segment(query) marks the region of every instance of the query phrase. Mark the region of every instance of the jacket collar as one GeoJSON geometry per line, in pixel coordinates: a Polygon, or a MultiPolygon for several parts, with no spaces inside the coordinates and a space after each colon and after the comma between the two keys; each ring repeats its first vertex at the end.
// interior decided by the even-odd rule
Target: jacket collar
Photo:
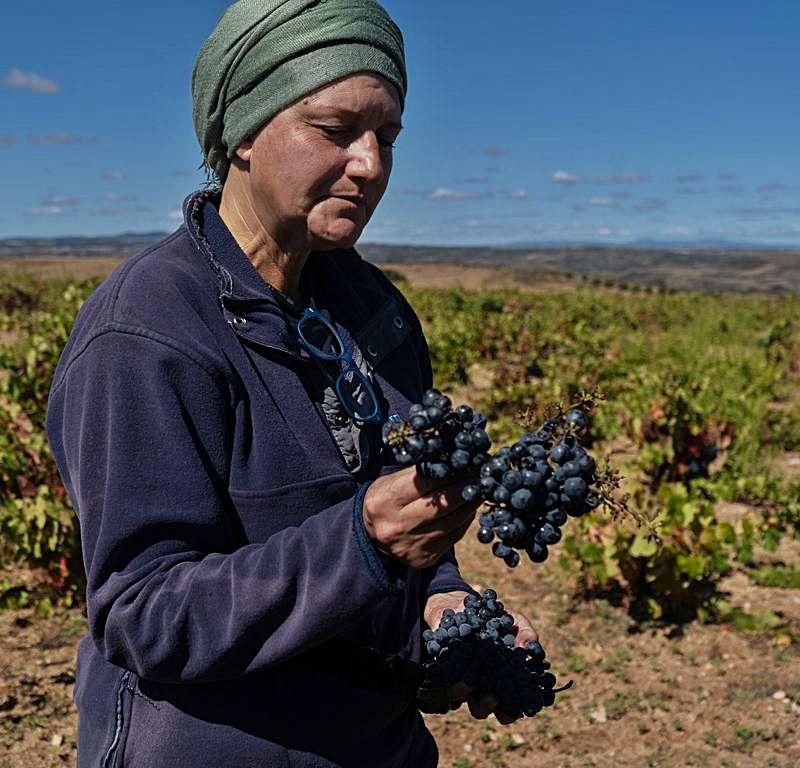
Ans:
{"type": "Polygon", "coordinates": [[[195,246],[206,259],[217,279],[219,291],[219,300],[224,318],[239,337],[252,343],[299,358],[309,358],[300,344],[296,332],[296,319],[290,302],[264,281],[231,234],[218,212],[221,192],[217,187],[192,192],[183,203],[184,223],[195,246]]]}
{"type": "MultiPolygon", "coordinates": [[[[183,203],[184,224],[197,249],[205,258],[218,280],[219,299],[225,319],[240,338],[263,347],[302,359],[311,360],[299,341],[296,330],[297,317],[303,308],[293,307],[274,289],[266,283],[236,242],[218,213],[221,191],[215,187],[191,193],[183,203]]],[[[313,304],[322,309],[333,309],[333,320],[343,338],[350,337],[367,355],[368,362],[375,365],[403,339],[409,330],[405,313],[395,299],[387,294],[385,280],[379,280],[377,270],[366,269],[354,248],[313,253],[305,264],[304,275],[313,304]]]]}

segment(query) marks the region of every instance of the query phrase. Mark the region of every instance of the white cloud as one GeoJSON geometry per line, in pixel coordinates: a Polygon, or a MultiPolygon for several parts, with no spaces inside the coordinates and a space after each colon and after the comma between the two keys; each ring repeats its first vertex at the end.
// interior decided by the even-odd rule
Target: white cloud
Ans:
{"type": "Polygon", "coordinates": [[[596,206],[612,206],[616,205],[615,201],[611,198],[597,197],[593,197],[588,200],[589,205],[596,206]]]}
{"type": "Polygon", "coordinates": [[[54,206],[58,207],[75,205],[80,201],[76,197],[65,195],[50,195],[43,204],[45,206],[54,206]]]}
{"type": "Polygon", "coordinates": [[[617,174],[606,177],[602,177],[595,179],[595,183],[606,184],[627,184],[648,182],[651,177],[637,173],[628,173],[626,174],[617,174]]]}
{"type": "Polygon", "coordinates": [[[178,209],[172,211],[167,214],[167,219],[175,221],[183,219],[183,214],[182,210],[178,209]]]}
{"type": "Polygon", "coordinates": [[[25,212],[29,215],[38,216],[52,216],[61,215],[63,211],[62,207],[54,205],[48,205],[46,206],[30,208],[25,212]]]}
{"type": "Polygon", "coordinates": [[[37,74],[32,72],[26,72],[14,67],[6,77],[0,80],[0,84],[6,87],[23,89],[43,94],[55,94],[60,92],[61,88],[57,82],[44,78],[37,74]]]}
{"type": "Polygon", "coordinates": [[[514,189],[509,192],[509,197],[513,199],[527,199],[529,195],[527,189],[522,188],[518,189],[514,189]]]}
{"type": "Polygon", "coordinates": [[[479,197],[477,193],[470,191],[439,187],[427,193],[426,198],[431,199],[462,200],[475,199],[479,197]]]}
{"type": "Polygon", "coordinates": [[[696,228],[683,226],[672,226],[662,229],[662,235],[670,237],[684,237],[697,236],[697,232],[696,228]]]}
{"type": "Polygon", "coordinates": [[[66,144],[78,141],[78,139],[70,133],[61,131],[63,132],[55,132],[41,136],[29,136],[29,143],[37,145],[45,145],[66,144]]]}
{"type": "Polygon", "coordinates": [[[110,202],[126,202],[130,200],[128,196],[120,193],[114,192],[110,192],[103,195],[103,199],[110,202]]]}
{"type": "Polygon", "coordinates": [[[634,209],[640,212],[647,213],[662,210],[667,207],[667,201],[661,198],[654,197],[650,198],[644,198],[634,203],[634,209]]]}
{"type": "Polygon", "coordinates": [[[119,170],[111,170],[105,172],[101,175],[101,179],[111,181],[117,181],[124,180],[126,177],[125,173],[119,170]]]}
{"type": "Polygon", "coordinates": [[[550,176],[550,180],[557,183],[564,184],[574,184],[580,181],[580,177],[574,175],[562,170],[558,170],[550,176]]]}

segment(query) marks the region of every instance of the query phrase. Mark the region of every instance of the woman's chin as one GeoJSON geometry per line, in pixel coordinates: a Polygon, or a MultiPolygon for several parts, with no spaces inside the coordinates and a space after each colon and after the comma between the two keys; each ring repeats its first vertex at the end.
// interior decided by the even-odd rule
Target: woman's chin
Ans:
{"type": "Polygon", "coordinates": [[[349,219],[342,218],[337,220],[318,232],[311,231],[315,250],[327,250],[341,248],[349,248],[353,246],[360,236],[364,227],[349,219]]]}

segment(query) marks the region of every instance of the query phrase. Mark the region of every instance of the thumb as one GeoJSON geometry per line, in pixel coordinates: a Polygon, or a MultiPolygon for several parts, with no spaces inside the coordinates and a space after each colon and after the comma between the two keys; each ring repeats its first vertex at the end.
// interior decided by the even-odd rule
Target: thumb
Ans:
{"type": "Polygon", "coordinates": [[[531,641],[538,640],[538,634],[525,614],[509,611],[515,622],[513,628],[516,632],[515,645],[522,646],[531,641]]]}

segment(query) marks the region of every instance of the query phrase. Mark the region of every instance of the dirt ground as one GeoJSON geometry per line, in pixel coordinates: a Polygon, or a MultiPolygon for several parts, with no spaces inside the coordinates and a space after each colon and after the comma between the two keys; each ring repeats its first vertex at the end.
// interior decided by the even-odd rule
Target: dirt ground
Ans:
{"type": "MultiPolygon", "coordinates": [[[[794,768],[800,764],[800,648],[765,634],[749,634],[725,625],[691,624],[682,628],[641,629],[632,624],[624,611],[603,601],[586,602],[573,598],[573,580],[552,559],[540,566],[525,564],[510,571],[475,540],[472,530],[457,548],[464,576],[478,587],[494,586],[506,604],[526,611],[533,620],[559,680],[574,680],[574,688],[559,695],[555,707],[505,728],[494,719],[474,721],[465,709],[426,718],[440,746],[442,768],[528,768],[546,763],[553,768],[727,766],[738,768],[794,768]]],[[[76,719],[71,700],[76,646],[85,629],[85,621],[78,609],[63,610],[43,619],[30,608],[0,612],[0,768],[36,768],[75,763],[76,719]]],[[[796,631],[800,633],[800,590],[754,587],[743,573],[734,573],[722,584],[734,604],[751,609],[770,608],[796,631]]]]}
{"type": "MultiPolygon", "coordinates": [[[[441,767],[502,766],[526,768],[546,764],[555,768],[645,766],[676,768],[684,766],[793,767],[800,765],[800,649],[767,635],[745,633],[726,625],[691,624],[682,628],[643,629],[634,625],[624,611],[603,601],[585,602],[573,598],[573,581],[550,559],[540,567],[523,564],[510,572],[468,535],[458,548],[463,574],[477,586],[497,586],[506,605],[524,607],[532,618],[559,680],[574,680],[574,688],[559,695],[553,708],[504,728],[496,720],[474,721],[464,710],[427,719],[441,748],[441,767]]],[[[772,609],[795,630],[800,629],[800,591],[755,587],[742,572],[735,572],[721,584],[731,603],[748,610],[772,609]]],[[[797,560],[794,547],[780,556],[797,560]]]]}

